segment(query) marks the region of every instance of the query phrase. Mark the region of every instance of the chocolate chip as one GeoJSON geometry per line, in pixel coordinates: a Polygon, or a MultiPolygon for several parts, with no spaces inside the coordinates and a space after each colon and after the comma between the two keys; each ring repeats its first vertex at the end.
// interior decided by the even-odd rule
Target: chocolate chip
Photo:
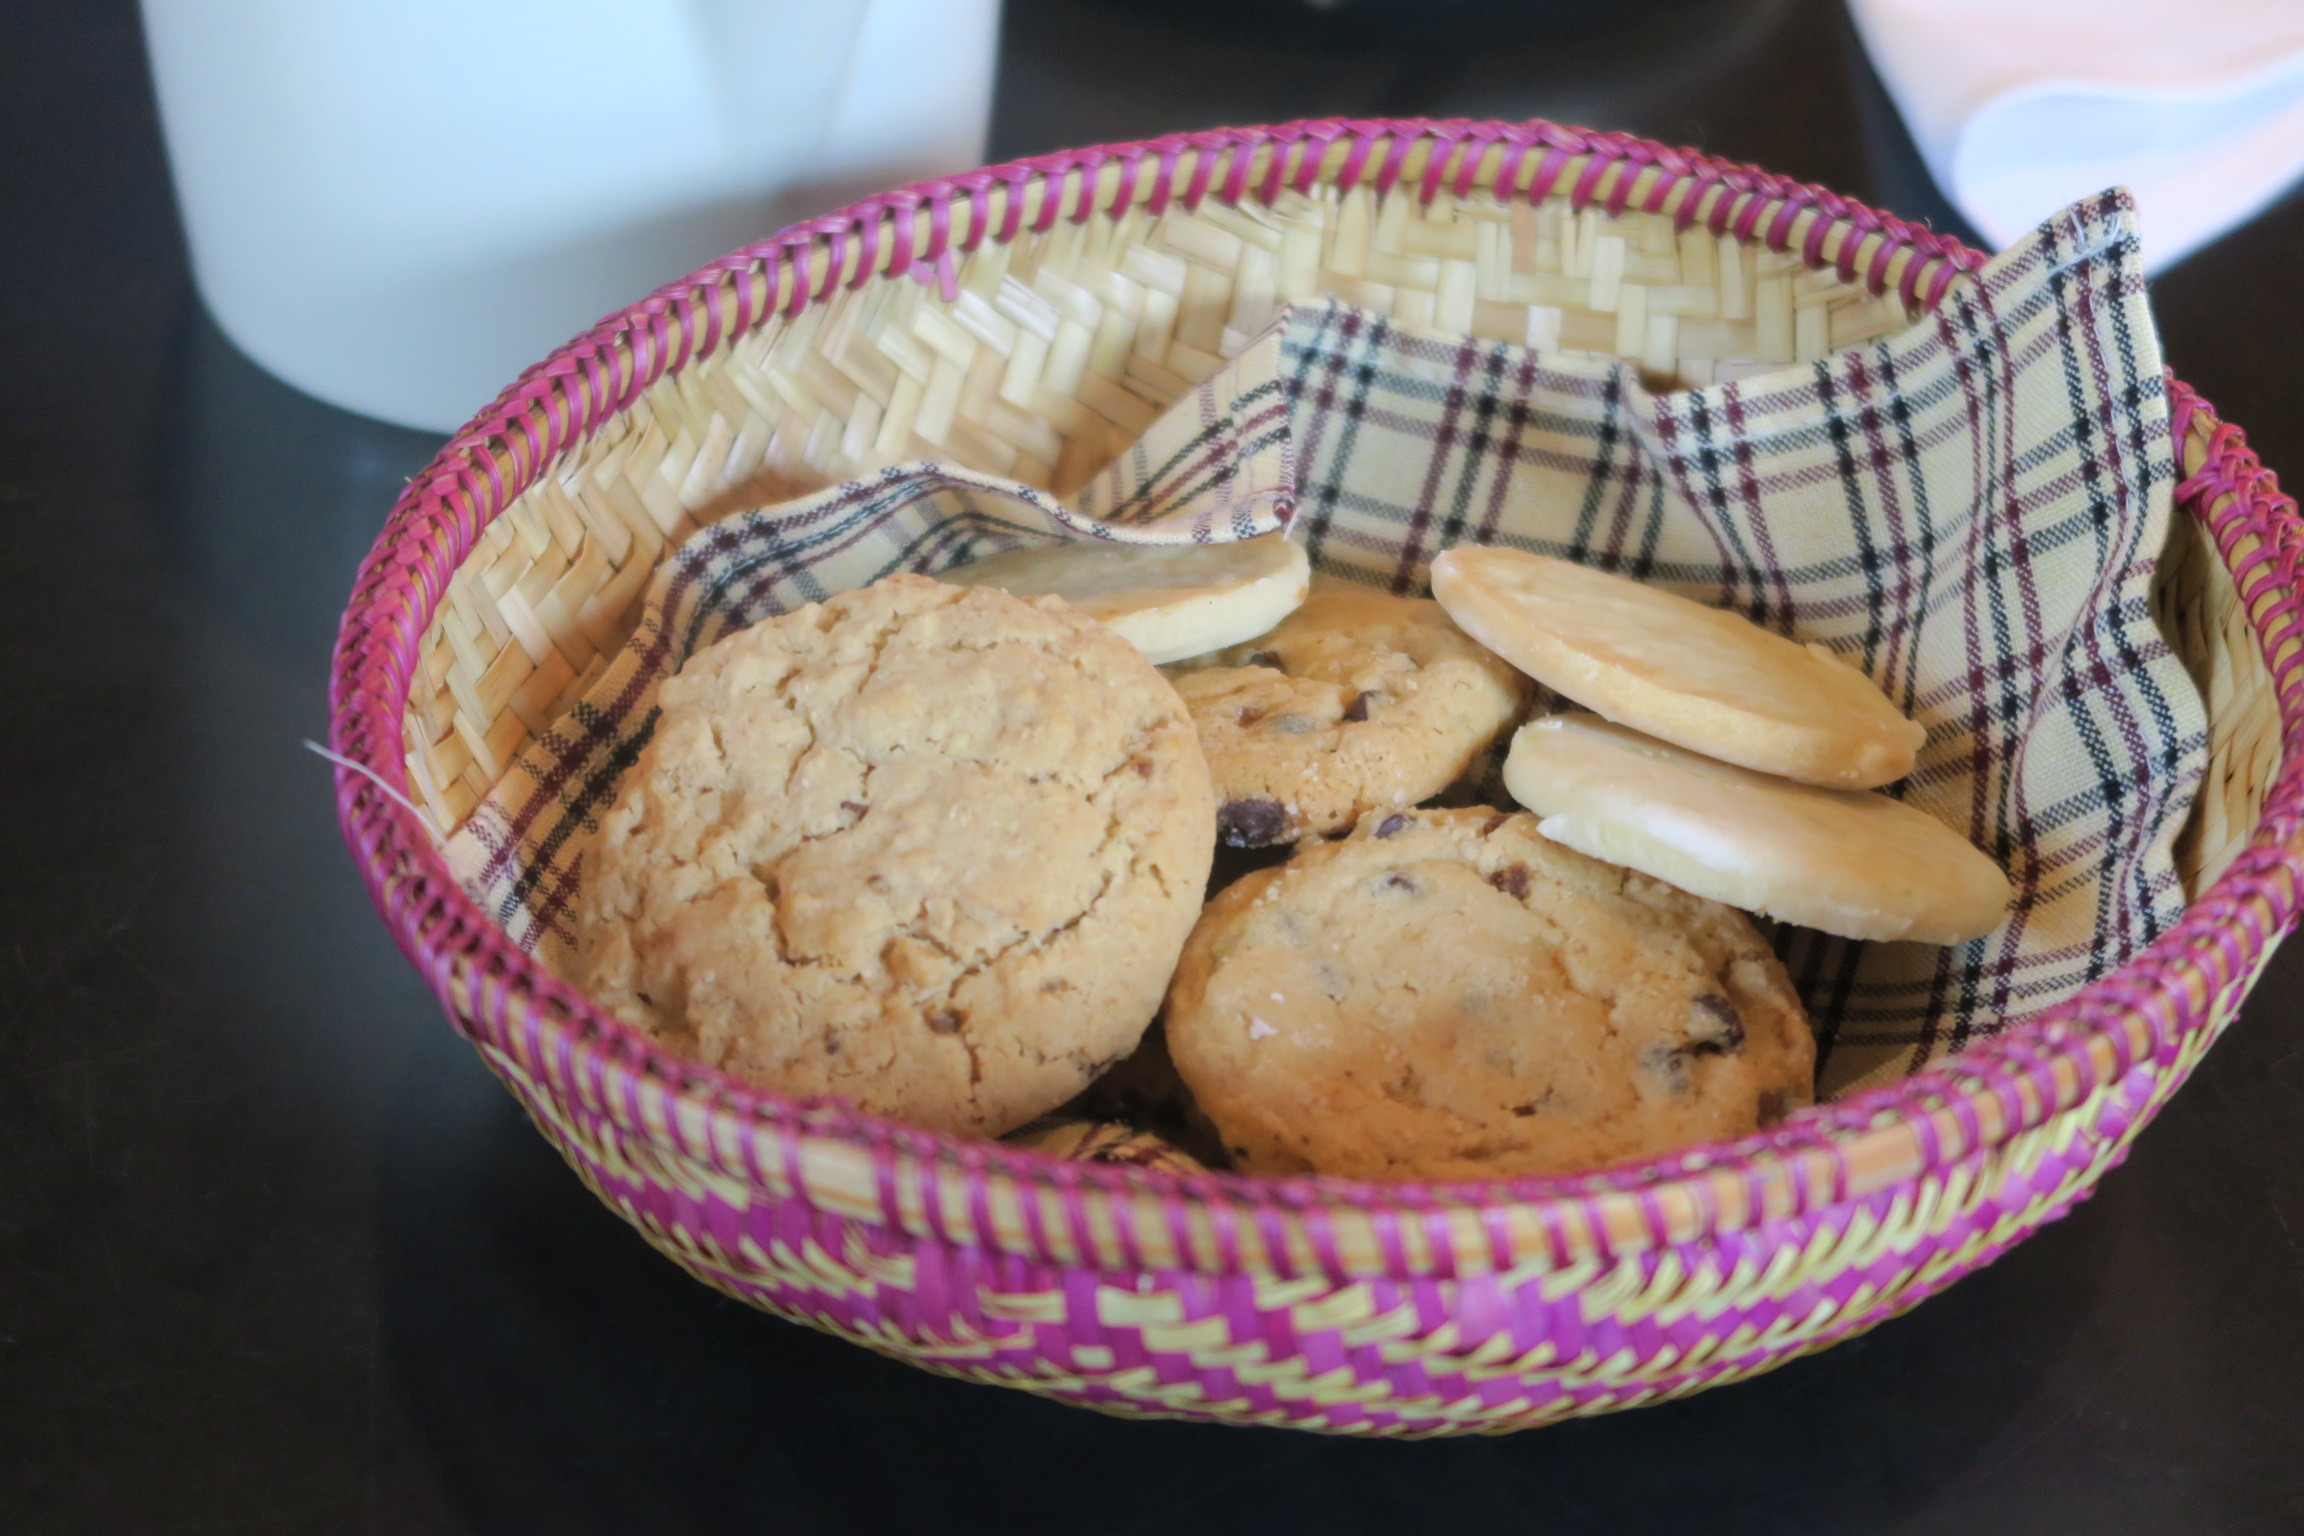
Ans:
{"type": "Polygon", "coordinates": [[[827,1031],[824,1040],[823,1048],[827,1055],[836,1055],[840,1054],[842,1047],[841,1037],[837,1032],[827,1031]]]}
{"type": "Polygon", "coordinates": [[[1690,1054],[1685,1050],[1659,1044],[1651,1047],[1643,1053],[1640,1064],[1644,1069],[1661,1077],[1668,1092],[1676,1096],[1688,1094],[1693,1086],[1690,1054]]]}
{"type": "Polygon", "coordinates": [[[1792,1107],[1790,1091],[1780,1088],[1772,1088],[1763,1091],[1759,1096],[1757,1110],[1758,1125],[1763,1129],[1779,1123],[1787,1117],[1792,1107]]]}
{"type": "Polygon", "coordinates": [[[1239,727],[1244,729],[1252,726],[1265,717],[1267,711],[1259,707],[1252,706],[1241,709],[1236,716],[1236,722],[1239,727]]]}
{"type": "Polygon", "coordinates": [[[1539,1113],[1539,1105],[1533,1101],[1512,1107],[1511,1113],[1517,1117],[1531,1117],[1539,1113]]]}
{"type": "Polygon", "coordinates": [[[1148,778],[1152,776],[1154,771],[1154,765],[1150,760],[1142,758],[1133,759],[1130,765],[1139,776],[1148,778]]]}
{"type": "Polygon", "coordinates": [[[1722,994],[1706,993],[1693,998],[1693,1006],[1697,1015],[1695,1035],[1690,1049],[1700,1054],[1733,1054],[1740,1052],[1745,1040],[1745,1032],[1733,1003],[1722,994]]]}
{"type": "Polygon", "coordinates": [[[1421,887],[1415,880],[1403,873],[1394,870],[1382,877],[1377,883],[1376,888],[1381,891],[1403,891],[1412,894],[1420,894],[1421,887]]]}
{"type": "Polygon", "coordinates": [[[1386,817],[1377,826],[1373,835],[1379,839],[1389,839],[1408,827],[1412,819],[1404,813],[1396,813],[1386,817]]]}
{"type": "Polygon", "coordinates": [[[951,1035],[959,1032],[966,1018],[965,1013],[959,1009],[947,1007],[933,1010],[926,1015],[926,1022],[932,1031],[941,1035],[951,1035]]]}
{"type": "Polygon", "coordinates": [[[1488,876],[1488,884],[1517,900],[1525,901],[1530,887],[1530,871],[1525,863],[1515,863],[1488,876]]]}
{"type": "Polygon", "coordinates": [[[1371,704],[1379,697],[1375,691],[1362,691],[1355,696],[1344,710],[1342,718],[1350,722],[1363,722],[1368,719],[1371,704]]]}
{"type": "Polygon", "coordinates": [[[1249,655],[1245,664],[1252,667],[1263,667],[1278,670],[1282,669],[1282,659],[1275,653],[1263,649],[1249,655]]]}
{"type": "Polygon", "coordinates": [[[1263,847],[1280,841],[1287,833],[1288,817],[1285,808],[1275,799],[1259,797],[1230,801],[1218,808],[1217,829],[1222,841],[1234,847],[1263,847]]]}
{"type": "Polygon", "coordinates": [[[1483,825],[1479,835],[1484,838],[1491,835],[1509,821],[1511,812],[1497,812],[1483,825]]]}
{"type": "Polygon", "coordinates": [[[859,820],[865,815],[869,808],[867,804],[861,802],[843,801],[841,805],[841,810],[853,820],[859,820]]]}

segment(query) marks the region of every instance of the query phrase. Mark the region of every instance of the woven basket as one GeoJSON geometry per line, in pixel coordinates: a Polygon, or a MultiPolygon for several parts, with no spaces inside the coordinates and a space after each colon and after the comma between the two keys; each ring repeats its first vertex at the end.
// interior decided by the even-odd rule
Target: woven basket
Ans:
{"type": "Polygon", "coordinates": [[[1915,1304],[2083,1198],[2225,1025],[2298,908],[2299,769],[2283,749],[2304,718],[2304,660],[2295,598],[2303,524],[2231,426],[2172,383],[2180,510],[2159,591],[2162,621],[2208,701],[2211,770],[2178,858],[2192,903],[2179,927],[2064,1007],[1892,1087],[1820,1107],[1747,1141],[1576,1179],[1475,1187],[1382,1186],[1102,1168],[952,1138],[746,1088],[653,1049],[511,946],[450,879],[437,849],[527,739],[571,705],[622,641],[657,558],[699,523],[896,461],[937,456],[1069,491],[1290,300],[1330,293],[1419,325],[1635,358],[1653,381],[1705,382],[1808,358],[1906,324],[1980,255],[1815,188],[1633,139],[1533,123],[1321,122],[1197,134],[1052,156],[888,193],[735,253],[607,321],[521,377],[410,485],[362,570],[341,631],[331,694],[341,822],[382,914],[463,1032],[591,1187],[676,1262],[728,1294],[927,1367],[1108,1409],[1402,1436],[1511,1428],[1688,1393],[1837,1341],[1915,1304]]]}

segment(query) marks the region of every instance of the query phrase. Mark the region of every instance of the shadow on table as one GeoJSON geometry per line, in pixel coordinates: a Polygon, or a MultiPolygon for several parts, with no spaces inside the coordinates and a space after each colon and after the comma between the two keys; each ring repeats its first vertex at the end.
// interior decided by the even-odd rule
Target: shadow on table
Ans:
{"type": "MultiPolygon", "coordinates": [[[[403,1081],[387,1158],[379,1240],[384,1341],[409,1415],[476,1530],[570,1533],[771,1528],[790,1533],[985,1528],[1011,1533],[1339,1533],[1531,1528],[1624,1531],[1862,1532],[1897,1528],[2000,1439],[2090,1302],[2054,1285],[2103,1273],[2102,1254],[2066,1251],[2060,1263],[1997,1267],[1870,1335],[1757,1380],[1670,1405],[1493,1440],[1377,1444],[1276,1431],[1116,1420],[1004,1390],[940,1379],[747,1309],[686,1277],[595,1201],[464,1048],[444,1032],[403,1081]]],[[[2039,1241],[2069,1248],[2103,1241],[2067,1224],[2039,1241]]]]}

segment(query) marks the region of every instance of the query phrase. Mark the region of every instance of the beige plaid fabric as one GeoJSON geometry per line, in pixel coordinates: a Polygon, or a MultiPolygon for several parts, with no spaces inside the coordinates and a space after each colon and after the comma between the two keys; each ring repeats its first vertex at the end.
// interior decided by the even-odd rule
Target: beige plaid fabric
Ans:
{"type": "Polygon", "coordinates": [[[1849,943],[1789,929],[1777,938],[1817,1023],[1826,1095],[1887,1081],[2061,1000],[2123,962],[2175,920],[2184,900],[2170,853],[2205,765],[2205,710],[2149,615],[2148,588],[2167,530],[2174,476],[2162,370],[2125,193],[2109,193],[2061,213],[1906,330],[1818,362],[1708,388],[1650,395],[1628,364],[1407,331],[1343,305],[1302,306],[1161,419],[1141,443],[1069,503],[1014,483],[933,466],[909,466],[715,525],[691,539],[659,570],[630,646],[582,702],[524,754],[451,844],[451,867],[516,940],[564,964],[584,839],[652,728],[655,684],[719,634],[900,570],[931,572],[1008,547],[1065,538],[1174,543],[1244,537],[1288,524],[1321,570],[1399,592],[1421,592],[1431,556],[1456,542],[1499,543],[1622,570],[1829,647],[1868,672],[1930,732],[1916,773],[1894,791],[1960,830],[2002,863],[2020,894],[2001,930],[1961,948],[1849,943]]]}

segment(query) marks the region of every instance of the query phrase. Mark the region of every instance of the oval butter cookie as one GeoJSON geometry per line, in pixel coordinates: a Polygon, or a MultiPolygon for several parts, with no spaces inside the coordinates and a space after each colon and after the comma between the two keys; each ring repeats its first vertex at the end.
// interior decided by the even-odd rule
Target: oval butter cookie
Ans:
{"type": "Polygon", "coordinates": [[[1302,603],[1309,587],[1309,563],[1304,549],[1278,533],[1231,543],[1169,546],[1122,545],[1087,541],[1010,551],[939,573],[938,579],[953,584],[995,588],[1019,596],[1059,595],[1079,611],[1115,629],[1155,664],[1182,660],[1262,635],[1302,603]]]}
{"type": "Polygon", "coordinates": [[[1058,1106],[1140,1040],[1195,916],[1212,854],[1214,806],[1198,745],[1174,689],[1120,637],[1060,605],[901,575],[749,627],[700,652],[661,687],[661,717],[586,856],[578,928],[580,966],[598,1002],[688,1057],[791,1094],[842,1094],[864,1109],[947,1131],[994,1136],[1058,1106]]]}
{"type": "Polygon", "coordinates": [[[1524,679],[1457,629],[1437,603],[1344,586],[1323,586],[1277,628],[1248,644],[1205,658],[1173,676],[1196,726],[1219,800],[1219,833],[1234,847],[1259,847],[1345,829],[1371,808],[1399,808],[1429,798],[1455,782],[1479,753],[1521,714],[1531,693],[1524,679]]]}
{"type": "Polygon", "coordinates": [[[1909,774],[1926,731],[1902,715],[1866,675],[1817,648],[1808,648],[1742,618],[1627,578],[1564,561],[1507,549],[1459,546],[1438,556],[1430,573],[1435,596],[1466,632],[1540,682],[1609,719],[1718,759],[1807,783],[1868,789],[1909,774]]]}
{"type": "Polygon", "coordinates": [[[1175,1063],[1240,1169],[1265,1173],[1313,1171],[1369,1179],[1480,1179],[1577,1172],[1752,1131],[1811,1101],[1814,1042],[1783,969],[1742,914],[1548,842],[1527,814],[1475,809],[1371,813],[1345,840],[1304,846],[1287,865],[1247,876],[1211,901],[1187,944],[1171,990],[1165,1028],[1175,1063]]]}
{"type": "Polygon", "coordinates": [[[1953,944],[1980,937],[1998,926],[2013,892],[1994,861],[1933,816],[1877,792],[1837,791],[1802,785],[1714,761],[1587,715],[1569,714],[1532,721],[1515,735],[1503,774],[1511,795],[1540,816],[1543,834],[1592,856],[1628,866],[1713,900],[1849,938],[1953,944]]]}

